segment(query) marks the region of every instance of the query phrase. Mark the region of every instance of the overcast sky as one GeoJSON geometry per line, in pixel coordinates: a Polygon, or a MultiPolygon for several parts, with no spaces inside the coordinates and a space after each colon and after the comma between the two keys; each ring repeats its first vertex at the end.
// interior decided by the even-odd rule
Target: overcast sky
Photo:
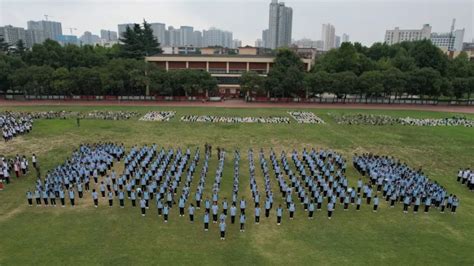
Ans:
{"type": "MultiPolygon", "coordinates": [[[[262,30],[268,27],[269,0],[161,0],[127,0],[0,0],[0,25],[10,25],[25,27],[28,20],[44,20],[44,14],[50,15],[50,20],[62,22],[63,34],[69,34],[69,27],[78,28],[73,34],[81,36],[84,31],[90,31],[98,35],[101,28],[117,31],[118,23],[139,22],[145,19],[149,22],[160,22],[177,27],[184,25],[194,26],[198,31],[213,26],[233,32],[234,38],[242,40],[244,44],[254,45],[254,41],[261,36],[262,30]]],[[[350,34],[350,41],[358,41],[370,46],[373,42],[383,41],[385,30],[396,27],[412,29],[420,29],[425,22],[431,24],[434,32],[449,32],[452,19],[456,18],[456,28],[465,28],[464,41],[471,41],[474,36],[474,0],[372,0],[368,1],[342,0],[321,1],[317,0],[287,0],[285,5],[293,8],[293,39],[308,38],[316,40],[321,39],[321,24],[330,23],[335,26],[337,35],[350,34]]]]}

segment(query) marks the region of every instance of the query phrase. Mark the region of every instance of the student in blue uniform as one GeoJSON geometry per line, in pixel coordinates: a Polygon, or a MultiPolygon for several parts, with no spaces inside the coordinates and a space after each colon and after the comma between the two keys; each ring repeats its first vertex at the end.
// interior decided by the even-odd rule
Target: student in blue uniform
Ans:
{"type": "Polygon", "coordinates": [[[240,216],[240,232],[244,232],[245,230],[245,222],[246,218],[245,220],[245,216],[246,215],[242,214],[240,216]]]}
{"type": "Polygon", "coordinates": [[[412,199],[408,196],[405,196],[405,197],[403,201],[404,204],[403,211],[405,214],[408,213],[408,208],[410,204],[411,200],[412,199]]]}
{"type": "Polygon", "coordinates": [[[163,209],[164,222],[166,223],[168,222],[169,208],[170,208],[168,204],[165,204],[165,205],[163,209]]]}
{"type": "Polygon", "coordinates": [[[327,206],[328,214],[328,219],[331,219],[332,218],[332,214],[334,210],[334,204],[333,202],[329,202],[327,206]]]}
{"type": "Polygon", "coordinates": [[[270,199],[269,201],[268,198],[265,202],[265,214],[266,218],[268,218],[270,213],[271,205],[270,199]]]}
{"type": "Polygon", "coordinates": [[[240,206],[241,214],[245,214],[246,202],[243,197],[240,202],[240,206]]]}
{"type": "Polygon", "coordinates": [[[277,225],[280,225],[281,224],[282,214],[282,208],[280,203],[277,209],[277,225]]]}
{"type": "Polygon", "coordinates": [[[427,197],[425,201],[425,208],[424,212],[425,214],[428,213],[431,206],[431,198],[429,197],[427,197]]]}
{"type": "Polygon", "coordinates": [[[47,191],[46,190],[42,192],[42,196],[44,204],[44,207],[47,207],[48,206],[48,202],[49,196],[47,191]]]}
{"type": "Polygon", "coordinates": [[[95,209],[96,208],[98,207],[98,194],[94,188],[92,191],[92,196],[95,209]]]}
{"type": "Polygon", "coordinates": [[[314,202],[312,199],[308,207],[308,219],[313,219],[313,215],[315,208],[314,202]]]}
{"type": "Polygon", "coordinates": [[[295,209],[295,205],[292,201],[289,206],[289,212],[290,220],[293,220],[295,209]]]}
{"type": "Polygon", "coordinates": [[[59,190],[59,194],[61,205],[61,207],[65,207],[65,193],[63,189],[62,188],[59,190]]]}
{"type": "Polygon", "coordinates": [[[125,194],[121,189],[119,192],[119,198],[120,208],[124,208],[124,200],[125,194]]]}
{"type": "Polygon", "coordinates": [[[29,189],[26,194],[28,204],[31,208],[32,204],[32,203],[33,199],[32,201],[33,195],[32,193],[29,189]]]}
{"type": "Polygon", "coordinates": [[[225,238],[226,226],[225,221],[221,221],[219,225],[220,230],[221,240],[225,240],[225,238]]]}
{"type": "Polygon", "coordinates": [[[201,201],[201,195],[199,191],[197,192],[196,192],[195,196],[196,204],[196,208],[199,209],[200,209],[201,201]]]}
{"type": "Polygon", "coordinates": [[[236,213],[237,209],[234,202],[233,202],[231,207],[230,210],[231,224],[234,224],[235,222],[236,213]]]}
{"type": "Polygon", "coordinates": [[[114,195],[112,191],[109,191],[108,194],[109,207],[113,207],[113,199],[114,195]]]}
{"type": "Polygon", "coordinates": [[[183,197],[180,197],[178,204],[179,210],[179,215],[180,217],[184,216],[184,214],[185,202],[183,197]]]}
{"type": "Polygon", "coordinates": [[[258,224],[259,224],[260,218],[260,207],[258,203],[257,204],[255,208],[255,223],[258,224]]]}
{"type": "Polygon", "coordinates": [[[136,193],[134,189],[130,192],[130,197],[132,205],[132,207],[136,207],[136,193]]]}
{"type": "Polygon", "coordinates": [[[226,198],[225,197],[222,203],[223,212],[226,216],[227,215],[228,205],[226,198]]]}
{"type": "Polygon", "coordinates": [[[361,199],[360,195],[357,196],[356,205],[356,210],[359,211],[360,211],[360,209],[362,198],[361,199]]]}
{"type": "Polygon", "coordinates": [[[208,231],[209,225],[209,213],[206,209],[204,216],[204,231],[208,231]]]}
{"type": "Polygon", "coordinates": [[[190,222],[194,222],[194,214],[195,208],[193,204],[190,204],[190,207],[189,205],[188,210],[190,222]]]}
{"type": "Polygon", "coordinates": [[[54,193],[51,189],[49,192],[49,197],[51,205],[51,206],[56,207],[56,198],[54,193]]]}
{"type": "Polygon", "coordinates": [[[75,205],[75,196],[73,188],[71,187],[69,190],[69,194],[70,202],[73,208],[75,205]]]}
{"type": "Polygon", "coordinates": [[[414,209],[414,213],[417,214],[419,209],[419,207],[421,204],[421,199],[418,195],[415,200],[414,209]]]}
{"type": "Polygon", "coordinates": [[[214,202],[211,208],[212,208],[213,223],[217,223],[218,213],[218,205],[215,203],[214,202]]]}
{"type": "Polygon", "coordinates": [[[210,202],[208,198],[206,198],[205,203],[205,208],[208,213],[210,213],[210,202]]]}
{"type": "Polygon", "coordinates": [[[459,200],[455,194],[452,199],[451,213],[454,214],[455,214],[457,209],[459,205],[459,200]]]}
{"type": "Polygon", "coordinates": [[[440,203],[441,208],[440,212],[443,213],[444,213],[446,206],[447,201],[447,197],[446,196],[443,200],[442,198],[441,205],[440,203]]]}
{"type": "Polygon", "coordinates": [[[158,200],[156,204],[157,204],[158,217],[159,216],[163,215],[162,214],[163,208],[163,203],[161,199],[159,200],[158,200]]]}
{"type": "MultiPolygon", "coordinates": [[[[146,203],[145,199],[142,198],[140,201],[141,214],[143,218],[146,214],[146,203]]],[[[111,193],[110,191],[109,193],[111,193]]]]}
{"type": "Polygon", "coordinates": [[[41,205],[41,196],[39,190],[36,189],[35,191],[35,195],[36,205],[37,207],[41,205]]]}
{"type": "Polygon", "coordinates": [[[379,199],[377,195],[375,195],[374,200],[373,212],[377,212],[378,207],[379,205],[379,199]]]}

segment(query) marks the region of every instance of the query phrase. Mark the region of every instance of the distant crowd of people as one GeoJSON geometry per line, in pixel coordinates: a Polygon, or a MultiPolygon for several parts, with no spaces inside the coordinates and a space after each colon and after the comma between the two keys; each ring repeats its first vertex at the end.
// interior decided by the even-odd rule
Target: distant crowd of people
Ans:
{"type": "Polygon", "coordinates": [[[318,124],[323,124],[325,123],[322,119],[311,112],[310,112],[290,111],[286,112],[294,119],[299,123],[318,124]]]}
{"type": "MultiPolygon", "coordinates": [[[[3,182],[7,184],[11,182],[11,177],[19,178],[25,175],[29,172],[30,168],[29,160],[24,156],[17,155],[13,158],[0,157],[0,182],[3,182]]],[[[32,158],[33,167],[37,169],[38,165],[37,158],[35,154],[33,154],[31,160],[32,158]]]]}
{"type": "Polygon", "coordinates": [[[29,133],[32,129],[33,125],[33,119],[30,114],[26,113],[18,112],[4,112],[0,114],[0,128],[2,132],[2,135],[5,142],[12,140],[13,138],[23,134],[29,133]]]}
{"type": "Polygon", "coordinates": [[[374,125],[378,126],[389,125],[399,125],[422,126],[457,126],[474,127],[474,120],[469,119],[465,117],[457,116],[446,118],[425,118],[397,117],[393,117],[385,115],[363,114],[345,114],[341,115],[332,115],[338,124],[357,125],[374,125]]]}
{"type": "Polygon", "coordinates": [[[421,170],[415,170],[389,156],[380,156],[369,154],[365,154],[359,155],[355,154],[353,158],[353,166],[364,176],[368,176],[370,180],[369,185],[362,185],[362,183],[358,183],[358,190],[362,190],[364,194],[373,189],[378,192],[382,192],[383,197],[393,208],[397,202],[403,203],[403,212],[408,214],[408,209],[412,207],[415,214],[419,211],[420,206],[424,206],[424,212],[428,213],[430,208],[434,207],[444,214],[445,208],[450,209],[454,215],[459,204],[459,200],[456,195],[449,194],[443,186],[430,179],[421,170]]]}
{"type": "Polygon", "coordinates": [[[216,123],[263,123],[278,124],[283,123],[287,124],[290,123],[290,119],[287,117],[269,116],[271,117],[228,117],[222,116],[200,115],[201,116],[195,115],[186,115],[181,117],[181,121],[186,122],[193,122],[216,123]]]}
{"type": "Polygon", "coordinates": [[[92,112],[84,113],[83,113],[78,116],[82,119],[90,119],[109,120],[127,120],[134,117],[136,117],[140,114],[138,112],[130,111],[90,111],[92,112]]]}
{"type": "Polygon", "coordinates": [[[79,112],[75,112],[62,110],[63,111],[49,111],[31,112],[30,114],[32,118],[37,119],[65,119],[73,117],[77,117],[79,114],[79,112]]]}
{"type": "Polygon", "coordinates": [[[474,171],[469,168],[465,168],[467,169],[461,169],[458,171],[457,180],[459,182],[464,185],[468,187],[470,191],[474,191],[474,171]]]}
{"type": "Polygon", "coordinates": [[[169,121],[175,116],[176,112],[174,111],[149,111],[151,112],[147,112],[144,116],[139,119],[141,121],[156,121],[160,122],[165,121],[169,121]]]}

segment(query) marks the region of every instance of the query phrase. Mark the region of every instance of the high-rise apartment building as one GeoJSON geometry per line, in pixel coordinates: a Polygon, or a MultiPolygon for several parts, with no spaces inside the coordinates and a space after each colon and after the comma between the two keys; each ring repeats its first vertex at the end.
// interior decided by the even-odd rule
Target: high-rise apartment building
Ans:
{"type": "Polygon", "coordinates": [[[283,2],[278,3],[278,0],[274,0],[270,3],[269,14],[269,26],[268,33],[267,37],[268,43],[267,47],[273,49],[280,47],[288,46],[291,44],[292,26],[292,8],[288,7],[287,8],[283,2]]]}

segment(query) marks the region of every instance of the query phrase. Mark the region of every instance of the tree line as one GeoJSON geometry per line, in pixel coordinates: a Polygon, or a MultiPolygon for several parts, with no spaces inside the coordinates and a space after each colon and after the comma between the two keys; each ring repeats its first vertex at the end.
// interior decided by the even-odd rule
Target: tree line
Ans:
{"type": "Polygon", "coordinates": [[[412,96],[417,96],[423,99],[455,98],[460,99],[465,98],[469,99],[474,90],[474,62],[469,61],[467,54],[463,52],[454,59],[450,59],[437,47],[427,40],[412,42],[405,42],[393,45],[389,45],[382,43],[376,43],[369,47],[365,47],[358,43],[343,43],[340,48],[331,50],[316,60],[313,68],[309,73],[305,73],[303,63],[293,52],[285,49],[278,51],[274,66],[267,77],[260,76],[252,72],[244,74],[240,80],[241,86],[245,93],[275,97],[313,97],[328,93],[344,99],[349,95],[357,95],[361,98],[380,97],[396,98],[412,96]]]}
{"type": "Polygon", "coordinates": [[[57,41],[47,40],[41,44],[35,44],[31,50],[24,49],[22,43],[17,44],[13,49],[0,38],[0,91],[7,92],[16,91],[30,95],[161,95],[184,96],[208,93],[211,95],[217,92],[217,81],[206,71],[188,70],[166,71],[146,62],[143,57],[161,52],[159,43],[153,35],[149,25],[145,20],[142,25],[137,24],[133,27],[126,30],[120,44],[109,48],[87,45],[82,46],[72,45],[61,46],[57,41]]]}
{"type": "MultiPolygon", "coordinates": [[[[331,50],[317,59],[311,71],[307,73],[301,60],[294,52],[288,49],[278,49],[273,66],[266,77],[253,72],[244,73],[240,79],[241,91],[246,94],[276,97],[317,97],[327,93],[344,99],[349,95],[356,95],[361,98],[380,97],[394,98],[412,96],[435,99],[442,98],[469,98],[474,90],[474,62],[470,62],[466,54],[462,53],[454,59],[450,59],[428,40],[391,45],[376,43],[369,47],[363,46],[359,43],[343,43],[340,48],[331,50]]],[[[32,95],[158,95],[189,96],[209,92],[211,96],[217,92],[217,80],[204,70],[175,70],[167,72],[144,60],[145,56],[162,52],[158,41],[153,35],[149,24],[145,20],[142,25],[136,24],[133,28],[128,28],[121,39],[121,43],[112,47],[67,45],[63,46],[52,40],[47,40],[41,44],[35,44],[31,50],[24,49],[24,45],[20,42],[13,50],[0,38],[0,92],[14,91],[32,95]]]]}

